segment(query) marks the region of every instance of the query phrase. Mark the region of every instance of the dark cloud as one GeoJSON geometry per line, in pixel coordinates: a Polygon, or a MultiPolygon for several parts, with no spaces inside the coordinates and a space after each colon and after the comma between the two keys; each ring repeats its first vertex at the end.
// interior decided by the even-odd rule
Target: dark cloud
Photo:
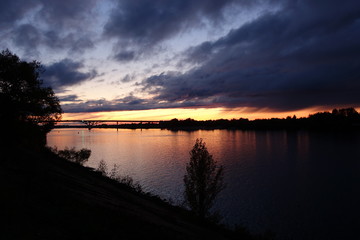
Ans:
{"type": "MultiPolygon", "coordinates": [[[[141,95],[155,96],[151,99],[136,98],[132,95],[119,99],[111,100],[78,101],[77,97],[65,107],[70,111],[125,110],[183,107],[242,107],[269,108],[279,110],[294,110],[313,106],[338,104],[360,106],[360,15],[360,1],[350,0],[340,2],[331,0],[303,1],[283,0],[200,0],[196,1],[184,0],[145,0],[141,1],[124,0],[116,2],[104,27],[102,37],[117,41],[112,57],[121,62],[135,61],[162,47],[161,43],[188,31],[205,26],[221,26],[228,9],[239,10],[238,15],[244,14],[246,10],[261,4],[276,5],[276,11],[270,6],[272,12],[262,12],[250,22],[231,31],[221,38],[213,41],[207,41],[184,52],[178,66],[193,67],[188,72],[166,72],[152,76],[137,83],[141,95]]],[[[92,35],[94,23],[99,19],[95,16],[97,0],[76,0],[69,2],[61,0],[45,1],[3,0],[0,11],[0,41],[4,42],[11,38],[11,43],[29,51],[43,50],[44,46],[53,51],[64,50],[73,53],[81,53],[93,47],[100,37],[92,35]]],[[[84,70],[81,63],[67,59],[46,67],[44,81],[60,91],[65,87],[81,83],[98,75],[95,70],[84,70]]],[[[117,82],[129,82],[133,80],[132,76],[128,75],[117,82]]]]}
{"type": "Polygon", "coordinates": [[[63,34],[63,33],[51,30],[52,31],[43,32],[41,38],[42,36],[42,45],[49,47],[47,48],[56,49],[66,49],[71,53],[78,52],[76,53],[81,53],[87,49],[94,47],[94,43],[90,36],[86,34],[79,34],[75,33],[63,34]]]}
{"type": "MultiPolygon", "coordinates": [[[[112,100],[101,99],[95,100],[84,101],[79,103],[62,104],[62,108],[64,112],[71,113],[88,112],[111,111],[141,110],[158,109],[177,108],[182,107],[186,107],[184,104],[164,102],[159,102],[154,99],[147,99],[139,98],[131,95],[126,97],[112,100]]],[[[204,105],[199,102],[193,102],[189,101],[188,105],[192,107],[196,105],[200,107],[204,105]]]]}
{"type": "Polygon", "coordinates": [[[25,14],[30,10],[31,10],[37,6],[38,4],[33,1],[23,0],[3,0],[1,1],[0,14],[0,29],[7,29],[13,27],[16,21],[24,17],[25,14]]]}
{"type": "Polygon", "coordinates": [[[128,54],[124,55],[120,49],[120,54],[115,55],[115,59],[120,60],[133,60],[134,56],[143,53],[152,49],[159,43],[179,33],[194,27],[195,26],[200,27],[205,21],[212,22],[217,22],[223,19],[224,9],[232,4],[240,4],[245,7],[264,1],[238,0],[225,0],[221,1],[215,0],[199,0],[195,1],[189,0],[174,0],[170,1],[154,0],[144,0],[140,2],[131,0],[118,1],[117,5],[113,10],[109,20],[105,26],[104,31],[104,36],[118,38],[120,47],[133,47],[130,58],[128,54]]]}
{"type": "Polygon", "coordinates": [[[12,35],[12,39],[16,46],[22,47],[24,49],[28,52],[36,51],[40,46],[45,46],[52,49],[68,49],[72,53],[76,52],[80,53],[87,49],[92,48],[94,45],[93,41],[85,36],[77,35],[73,33],[68,34],[62,36],[62,32],[50,31],[43,31],[37,28],[30,24],[22,24],[13,30],[12,35]]]}
{"type": "Polygon", "coordinates": [[[129,74],[125,75],[120,81],[120,82],[125,83],[126,83],[130,82],[134,80],[135,76],[134,74],[131,75],[129,74]]]}
{"type": "Polygon", "coordinates": [[[9,1],[6,0],[1,2],[0,17],[0,29],[8,31],[0,31],[0,36],[3,40],[9,37],[15,46],[23,48],[27,52],[34,52],[44,46],[52,50],[67,50],[72,53],[77,52],[81,52],[94,46],[95,37],[91,34],[92,32],[91,27],[94,22],[93,11],[97,0],[75,0],[70,3],[66,1],[56,0],[46,1],[48,0],[34,1],[13,0],[9,1]]]}
{"type": "Polygon", "coordinates": [[[45,67],[45,71],[43,75],[44,83],[54,88],[58,88],[70,86],[82,83],[83,82],[92,79],[97,76],[97,72],[94,70],[84,73],[79,70],[84,67],[82,63],[73,61],[69,59],[65,59],[61,61],[45,67]]]}
{"type": "Polygon", "coordinates": [[[18,27],[13,33],[13,39],[16,45],[19,46],[25,47],[28,49],[36,49],[39,44],[40,44],[41,40],[41,36],[38,30],[33,26],[29,24],[23,24],[18,27]]]}
{"type": "Polygon", "coordinates": [[[119,61],[122,62],[122,61],[126,62],[129,61],[134,60],[135,56],[135,52],[133,51],[121,51],[115,55],[114,58],[119,61]]]}
{"type": "MultiPolygon", "coordinates": [[[[85,101],[80,103],[62,104],[62,107],[64,111],[69,113],[86,112],[110,111],[125,110],[134,110],[151,109],[150,102],[143,99],[132,97],[134,96],[129,96],[122,99],[117,99],[110,101],[103,99],[85,101]]],[[[151,105],[154,107],[156,105],[151,105]]]]}
{"type": "Polygon", "coordinates": [[[39,12],[37,16],[41,21],[45,21],[49,25],[57,28],[58,30],[62,28],[70,28],[79,27],[83,28],[91,22],[94,12],[94,7],[96,6],[97,0],[71,0],[71,2],[66,1],[62,0],[40,0],[42,7],[39,12]],[[84,27],[84,23],[88,23],[85,25],[84,27]]]}
{"type": "Polygon", "coordinates": [[[206,42],[190,49],[186,53],[185,62],[196,63],[201,65],[183,74],[167,73],[153,76],[139,83],[143,91],[155,94],[158,101],[173,102],[180,102],[186,106],[190,102],[202,101],[210,105],[229,107],[254,107],[261,108],[265,107],[280,110],[294,110],[314,106],[340,104],[360,106],[360,95],[355,93],[360,91],[360,1],[346,1],[340,5],[327,1],[299,1],[284,5],[283,9],[273,14],[267,14],[237,29],[233,30],[226,36],[214,42],[206,42]]]}
{"type": "Polygon", "coordinates": [[[83,100],[79,99],[78,95],[73,94],[71,95],[67,95],[59,97],[59,100],[62,102],[80,102],[83,100]]]}
{"type": "MultiPolygon", "coordinates": [[[[81,53],[88,49],[90,49],[94,47],[94,42],[91,38],[91,37],[87,35],[84,35],[78,38],[74,38],[74,42],[73,40],[71,43],[70,51],[73,52],[77,52],[81,53]]],[[[70,44],[69,45],[70,47],[70,44]]]]}

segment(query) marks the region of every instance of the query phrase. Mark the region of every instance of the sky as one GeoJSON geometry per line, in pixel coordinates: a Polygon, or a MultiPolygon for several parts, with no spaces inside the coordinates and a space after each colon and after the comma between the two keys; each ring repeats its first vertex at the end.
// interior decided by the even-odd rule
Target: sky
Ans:
{"type": "Polygon", "coordinates": [[[360,0],[354,0],[210,0],[1,0],[0,17],[0,50],[8,49],[26,61],[36,60],[41,62],[45,70],[41,77],[45,86],[51,86],[60,100],[63,111],[63,119],[82,119],[161,120],[193,118],[198,120],[228,118],[264,118],[293,116],[306,116],[311,113],[345,107],[360,108],[360,0]]]}

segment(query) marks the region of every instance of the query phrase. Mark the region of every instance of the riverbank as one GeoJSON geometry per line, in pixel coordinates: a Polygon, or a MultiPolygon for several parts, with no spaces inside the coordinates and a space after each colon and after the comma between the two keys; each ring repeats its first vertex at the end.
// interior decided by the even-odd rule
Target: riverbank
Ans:
{"type": "Polygon", "coordinates": [[[193,130],[213,130],[217,129],[242,130],[290,130],[341,131],[356,131],[360,130],[360,114],[353,108],[346,108],[342,109],[335,109],[331,112],[320,112],[310,115],[307,117],[298,118],[294,115],[293,117],[289,116],[285,118],[258,119],[252,120],[242,118],[227,120],[229,119],[207,120],[195,120],[190,118],[183,120],[173,119],[169,121],[138,121],[134,122],[130,121],[112,120],[107,121],[105,120],[66,120],[56,122],[58,123],[83,123],[79,126],[64,125],[55,125],[55,128],[69,128],[73,127],[94,128],[111,128],[144,129],[155,128],[171,130],[175,131],[180,130],[192,131],[193,130]]]}
{"type": "MultiPolygon", "coordinates": [[[[200,222],[187,211],[177,207],[172,206],[157,198],[137,193],[128,188],[89,169],[67,161],[58,157],[49,151],[35,151],[13,147],[11,148],[3,149],[0,170],[2,195],[1,202],[3,207],[2,216],[5,222],[0,233],[0,239],[143,239],[147,238],[154,239],[237,239],[240,235],[213,224],[200,222]]],[[[243,239],[252,239],[249,235],[242,233],[243,239]]]]}

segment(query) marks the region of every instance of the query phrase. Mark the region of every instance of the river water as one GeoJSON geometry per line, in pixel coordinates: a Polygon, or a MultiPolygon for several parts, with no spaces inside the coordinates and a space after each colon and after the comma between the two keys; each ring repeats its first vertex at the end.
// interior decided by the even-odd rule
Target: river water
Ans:
{"type": "Polygon", "coordinates": [[[278,239],[360,239],[360,133],[331,133],[299,131],[295,132],[279,131],[235,131],[225,130],[174,131],[155,129],[142,130],[112,129],[54,129],[47,137],[48,146],[55,146],[59,149],[70,147],[91,149],[92,153],[86,165],[96,168],[101,160],[105,160],[110,170],[114,164],[119,165],[119,170],[122,175],[128,175],[141,184],[145,190],[171,200],[178,205],[183,202],[183,179],[186,164],[189,160],[189,153],[197,138],[202,138],[215,160],[225,168],[226,189],[221,192],[214,208],[219,211],[223,217],[223,223],[233,226],[237,224],[247,227],[251,232],[260,233],[269,230],[275,233],[278,239]]]}

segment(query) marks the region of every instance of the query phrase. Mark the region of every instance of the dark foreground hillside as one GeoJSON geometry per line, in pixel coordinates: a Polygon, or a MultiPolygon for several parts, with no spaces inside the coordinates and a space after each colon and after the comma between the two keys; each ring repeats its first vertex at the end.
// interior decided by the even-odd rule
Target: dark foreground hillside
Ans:
{"type": "Polygon", "coordinates": [[[76,164],[66,161],[47,151],[35,152],[23,149],[8,149],[3,149],[0,163],[1,211],[2,225],[1,223],[0,239],[235,239],[233,233],[223,229],[198,222],[186,211],[168,205],[161,201],[133,192],[115,182],[76,164]]]}

